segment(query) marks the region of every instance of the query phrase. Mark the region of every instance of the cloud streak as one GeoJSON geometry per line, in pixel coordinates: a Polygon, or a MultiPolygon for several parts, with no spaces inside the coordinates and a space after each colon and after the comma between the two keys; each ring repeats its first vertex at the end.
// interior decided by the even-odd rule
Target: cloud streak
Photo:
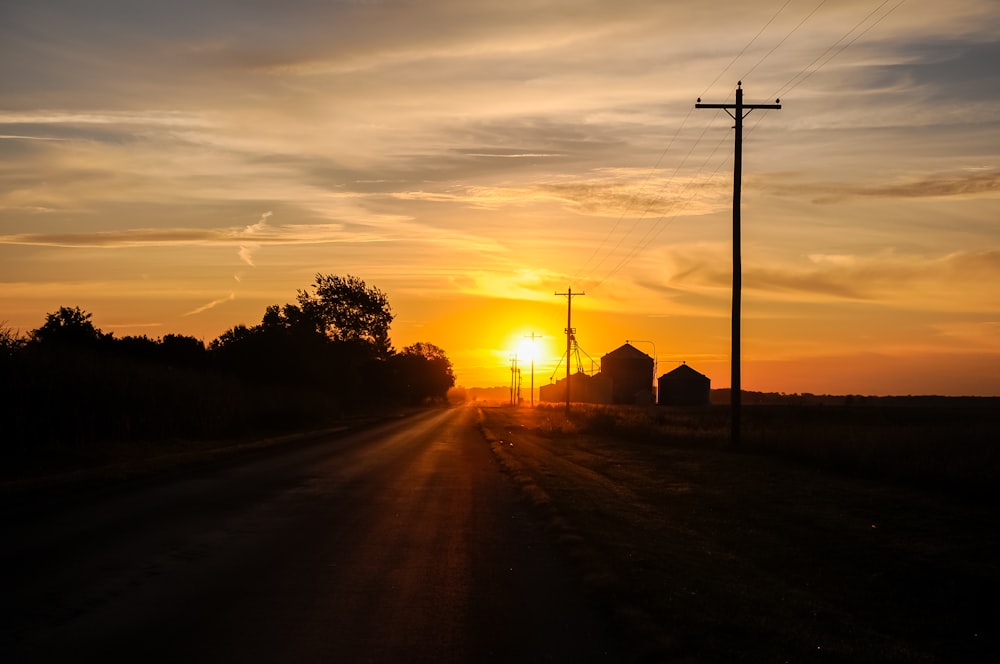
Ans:
{"type": "MultiPolygon", "coordinates": [[[[905,254],[890,250],[871,255],[813,255],[808,258],[811,265],[793,264],[777,266],[747,265],[743,271],[743,289],[752,295],[805,301],[835,300],[858,301],[942,310],[990,308],[1000,306],[1000,297],[994,293],[993,285],[1000,279],[1000,249],[980,251],[961,251],[935,256],[905,254]],[[952,293],[957,289],[963,291],[963,297],[957,300],[952,293]]],[[[728,289],[731,285],[731,271],[727,269],[728,257],[721,249],[684,249],[669,252],[665,261],[669,277],[666,284],[676,289],[728,289]]]]}
{"type": "Polygon", "coordinates": [[[236,299],[236,294],[231,291],[228,296],[214,300],[208,303],[182,314],[182,317],[196,316],[212,309],[218,306],[236,299]]]}
{"type": "Polygon", "coordinates": [[[28,233],[0,235],[0,245],[17,245],[71,248],[124,248],[148,246],[236,246],[249,255],[254,248],[263,245],[303,245],[337,243],[370,243],[392,241],[391,237],[368,231],[347,231],[342,224],[289,225],[265,227],[259,222],[250,226],[214,229],[133,229],[72,233],[28,233]]]}
{"type": "Polygon", "coordinates": [[[810,191],[816,196],[812,202],[823,204],[837,203],[852,198],[910,199],[991,196],[1000,193],[1000,171],[990,171],[985,173],[969,172],[954,174],[937,174],[898,183],[886,183],[877,185],[861,186],[847,184],[833,185],[804,185],[801,187],[777,187],[783,193],[810,191]]]}

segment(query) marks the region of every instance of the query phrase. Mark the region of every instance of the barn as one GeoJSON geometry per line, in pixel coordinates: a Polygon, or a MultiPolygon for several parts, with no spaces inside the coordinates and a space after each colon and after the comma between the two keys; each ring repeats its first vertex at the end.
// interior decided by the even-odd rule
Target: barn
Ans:
{"type": "Polygon", "coordinates": [[[609,379],[612,385],[612,403],[622,404],[653,403],[653,395],[654,359],[627,343],[622,346],[604,355],[601,359],[601,375],[609,379]]]}
{"type": "Polygon", "coordinates": [[[659,377],[658,382],[659,405],[684,406],[710,406],[710,398],[711,382],[709,378],[693,369],[685,363],[659,377]]]}

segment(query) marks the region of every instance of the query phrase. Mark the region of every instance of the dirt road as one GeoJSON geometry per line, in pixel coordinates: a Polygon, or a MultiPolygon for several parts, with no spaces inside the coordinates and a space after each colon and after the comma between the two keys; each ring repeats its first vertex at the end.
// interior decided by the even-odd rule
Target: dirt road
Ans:
{"type": "Polygon", "coordinates": [[[429,412],[363,432],[292,446],[214,468],[119,488],[5,506],[1,515],[3,593],[0,599],[0,643],[4,661],[99,661],[110,658],[143,661],[337,662],[620,661],[624,658],[579,587],[577,575],[495,460],[476,427],[474,407],[429,412]]]}

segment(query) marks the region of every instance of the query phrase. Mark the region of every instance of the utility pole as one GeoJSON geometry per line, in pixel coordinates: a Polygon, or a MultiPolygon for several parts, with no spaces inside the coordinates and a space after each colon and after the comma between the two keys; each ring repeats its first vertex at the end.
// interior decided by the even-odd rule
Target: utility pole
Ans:
{"type": "Polygon", "coordinates": [[[742,287],[741,248],[741,220],[740,216],[741,194],[743,120],[753,109],[781,109],[780,98],[773,104],[744,104],[741,80],[736,89],[736,104],[704,104],[699,97],[695,108],[722,109],[735,120],[735,143],[733,205],[733,261],[731,363],[731,445],[734,449],[740,446],[741,416],[740,348],[741,292],[742,287]]]}
{"type": "Polygon", "coordinates": [[[517,386],[517,364],[518,360],[516,354],[511,356],[511,376],[510,399],[510,404],[516,406],[517,404],[516,400],[517,386]]]}
{"type": "Polygon", "coordinates": [[[534,374],[535,352],[535,338],[542,338],[542,335],[537,335],[533,332],[529,335],[525,335],[525,338],[531,338],[531,394],[530,399],[531,407],[534,408],[534,374]]]}
{"type": "Polygon", "coordinates": [[[558,296],[566,296],[568,304],[567,313],[567,321],[566,334],[567,338],[566,357],[566,383],[565,387],[566,399],[566,412],[570,412],[570,366],[572,342],[575,331],[571,324],[571,320],[572,300],[574,296],[582,296],[586,293],[573,293],[570,287],[566,293],[554,293],[558,296]]]}

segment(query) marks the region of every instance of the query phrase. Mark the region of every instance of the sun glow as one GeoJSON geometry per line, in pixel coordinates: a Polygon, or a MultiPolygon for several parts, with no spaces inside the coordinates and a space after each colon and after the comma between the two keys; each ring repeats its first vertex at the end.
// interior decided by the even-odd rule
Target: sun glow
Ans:
{"type": "Polygon", "coordinates": [[[550,338],[535,331],[528,329],[524,331],[520,330],[510,333],[507,337],[505,345],[508,363],[512,364],[516,361],[517,368],[521,371],[522,375],[526,377],[533,366],[536,376],[547,375],[553,370],[560,357],[554,350],[550,338]]]}
{"type": "Polygon", "coordinates": [[[522,362],[539,361],[542,357],[541,339],[535,339],[527,338],[519,345],[517,355],[522,362]]]}

